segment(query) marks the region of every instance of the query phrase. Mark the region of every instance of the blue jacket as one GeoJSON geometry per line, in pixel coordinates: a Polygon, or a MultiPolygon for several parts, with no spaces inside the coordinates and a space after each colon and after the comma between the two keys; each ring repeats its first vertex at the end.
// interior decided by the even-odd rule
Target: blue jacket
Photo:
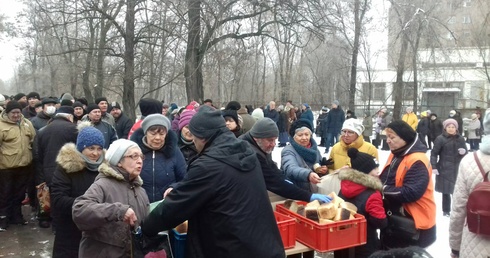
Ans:
{"type": "Polygon", "coordinates": [[[323,124],[322,122],[322,127],[323,137],[326,137],[326,134],[329,133],[336,134],[340,134],[343,124],[345,120],[345,114],[343,110],[342,110],[340,106],[336,107],[338,108],[332,108],[329,113],[323,124]]]}
{"type": "Polygon", "coordinates": [[[181,181],[186,173],[186,162],[183,155],[177,145],[178,140],[176,134],[172,130],[168,130],[165,140],[165,145],[159,150],[152,150],[145,144],[143,142],[144,133],[142,128],[140,128],[131,135],[131,140],[137,143],[145,156],[145,160],[143,162],[143,167],[140,176],[143,181],[143,186],[148,196],[150,203],[163,199],[163,194],[171,184],[181,181]]]}
{"type": "Polygon", "coordinates": [[[311,125],[315,125],[314,122],[314,117],[312,112],[310,108],[308,108],[302,113],[301,118],[302,119],[306,119],[310,121],[311,123],[311,125]]]}
{"type": "MultiPolygon", "coordinates": [[[[309,192],[313,192],[310,187],[309,174],[314,171],[313,168],[314,163],[310,163],[305,161],[301,155],[296,151],[292,145],[288,145],[282,150],[281,155],[281,169],[288,179],[292,181],[295,185],[309,192]]],[[[319,163],[322,158],[321,154],[317,149],[317,157],[315,163],[319,163]]],[[[312,140],[311,143],[316,146],[315,140],[312,140]]]]}

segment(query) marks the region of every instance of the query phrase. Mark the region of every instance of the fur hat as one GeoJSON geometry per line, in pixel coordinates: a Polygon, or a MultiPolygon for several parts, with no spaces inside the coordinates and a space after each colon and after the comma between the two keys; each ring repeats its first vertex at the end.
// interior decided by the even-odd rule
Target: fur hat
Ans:
{"type": "Polygon", "coordinates": [[[86,108],[86,110],[87,114],[96,109],[99,109],[100,111],[100,107],[97,104],[93,103],[89,104],[86,108]]]}
{"type": "Polygon", "coordinates": [[[77,151],[82,152],[85,148],[93,145],[97,145],[103,148],[105,145],[105,140],[103,135],[101,131],[92,126],[91,126],[90,122],[81,122],[77,127],[79,131],[77,138],[76,145],[77,151]]]}
{"type": "Polygon", "coordinates": [[[350,159],[351,167],[354,169],[364,173],[369,174],[371,171],[379,166],[374,157],[366,153],[361,152],[360,153],[358,149],[354,148],[350,148],[347,153],[350,159]]]}
{"type": "Polygon", "coordinates": [[[138,144],[132,141],[125,139],[118,139],[111,144],[108,149],[107,148],[105,159],[113,166],[117,166],[117,165],[121,160],[128,149],[133,147],[137,147],[139,148],[138,144]]]}
{"type": "Polygon", "coordinates": [[[363,132],[365,128],[359,120],[354,118],[350,118],[346,120],[345,120],[342,127],[342,130],[346,129],[349,130],[354,131],[358,136],[362,135],[363,132]]]}
{"type": "Polygon", "coordinates": [[[408,144],[409,144],[413,143],[416,138],[417,133],[415,132],[413,128],[404,121],[402,120],[396,120],[387,125],[388,126],[386,127],[391,129],[401,138],[408,144]]]}
{"type": "Polygon", "coordinates": [[[221,111],[211,111],[208,109],[200,109],[192,118],[189,123],[189,128],[192,134],[198,138],[204,139],[208,139],[212,137],[216,132],[224,128],[226,128],[226,124],[224,119],[222,115],[221,116],[221,111]]]}
{"type": "Polygon", "coordinates": [[[289,133],[291,137],[294,137],[295,134],[297,129],[304,127],[307,127],[313,134],[313,127],[310,121],[306,119],[298,119],[291,124],[290,128],[289,133]]]}
{"type": "Polygon", "coordinates": [[[29,100],[30,98],[34,98],[40,100],[40,96],[39,93],[35,92],[31,92],[27,94],[26,98],[29,100]]]}
{"type": "Polygon", "coordinates": [[[264,118],[256,122],[250,130],[250,135],[255,138],[267,138],[278,137],[279,135],[279,131],[277,125],[272,119],[268,118],[264,118]]]}
{"type": "Polygon", "coordinates": [[[145,134],[150,127],[156,125],[160,125],[166,128],[167,132],[171,126],[171,124],[168,118],[165,116],[161,114],[152,114],[146,117],[145,117],[141,125],[142,128],[145,134]]]}
{"type": "Polygon", "coordinates": [[[192,118],[196,113],[197,112],[193,109],[191,110],[186,110],[181,113],[179,122],[178,123],[179,130],[182,130],[182,128],[189,124],[189,123],[192,118]]]}
{"type": "Polygon", "coordinates": [[[448,127],[446,126],[453,125],[456,129],[457,131],[458,129],[458,122],[454,119],[449,118],[449,119],[444,120],[443,123],[443,128],[445,129],[448,127]]]}
{"type": "Polygon", "coordinates": [[[9,102],[8,102],[5,109],[5,112],[8,113],[15,109],[17,109],[22,110],[22,106],[18,101],[14,100],[13,100],[9,102]]]}

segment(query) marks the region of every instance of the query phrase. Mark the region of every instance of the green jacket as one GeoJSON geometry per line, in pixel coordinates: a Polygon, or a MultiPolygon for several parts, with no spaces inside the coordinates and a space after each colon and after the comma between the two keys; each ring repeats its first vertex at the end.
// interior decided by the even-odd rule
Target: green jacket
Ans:
{"type": "Polygon", "coordinates": [[[0,169],[8,169],[27,166],[32,162],[32,143],[36,133],[34,128],[30,121],[22,116],[22,117],[19,123],[15,123],[8,118],[7,114],[4,110],[0,115],[0,169]]]}

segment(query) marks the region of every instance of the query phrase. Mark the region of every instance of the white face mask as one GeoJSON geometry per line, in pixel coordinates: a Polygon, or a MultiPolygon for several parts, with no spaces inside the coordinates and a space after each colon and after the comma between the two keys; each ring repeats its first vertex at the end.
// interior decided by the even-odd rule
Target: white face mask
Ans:
{"type": "Polygon", "coordinates": [[[48,106],[46,110],[46,114],[51,115],[53,115],[56,111],[56,107],[54,106],[48,106]]]}

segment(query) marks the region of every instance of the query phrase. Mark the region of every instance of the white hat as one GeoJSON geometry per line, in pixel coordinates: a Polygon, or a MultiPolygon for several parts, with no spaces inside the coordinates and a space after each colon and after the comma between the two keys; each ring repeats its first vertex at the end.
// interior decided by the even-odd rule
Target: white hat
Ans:
{"type": "Polygon", "coordinates": [[[105,158],[111,165],[116,166],[120,161],[123,157],[127,150],[132,147],[139,147],[135,142],[125,139],[118,139],[111,144],[108,149],[107,149],[105,158]]]}
{"type": "Polygon", "coordinates": [[[362,134],[365,128],[359,120],[355,118],[352,118],[345,120],[342,127],[342,130],[346,129],[349,130],[354,131],[358,136],[362,134]]]}

